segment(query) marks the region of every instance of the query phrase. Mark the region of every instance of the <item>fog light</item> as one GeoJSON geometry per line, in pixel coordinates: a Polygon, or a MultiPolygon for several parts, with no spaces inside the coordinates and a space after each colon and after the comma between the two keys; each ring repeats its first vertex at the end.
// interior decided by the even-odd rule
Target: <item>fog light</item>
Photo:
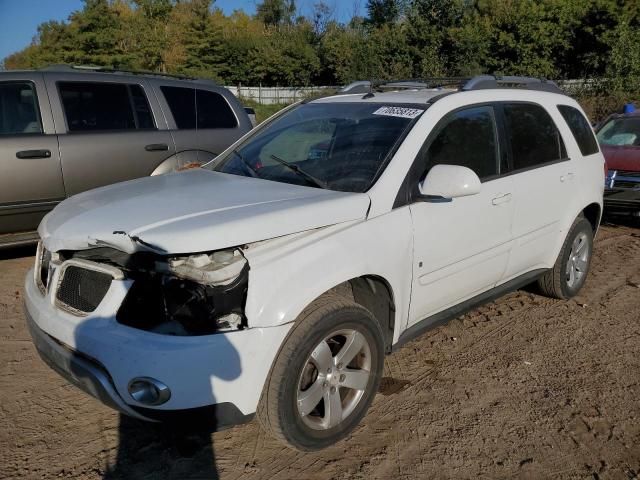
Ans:
{"type": "Polygon", "coordinates": [[[171,392],[168,386],[157,380],[149,377],[139,377],[129,381],[128,390],[130,395],[135,401],[143,404],[155,406],[166,403],[170,398],[171,392]]]}

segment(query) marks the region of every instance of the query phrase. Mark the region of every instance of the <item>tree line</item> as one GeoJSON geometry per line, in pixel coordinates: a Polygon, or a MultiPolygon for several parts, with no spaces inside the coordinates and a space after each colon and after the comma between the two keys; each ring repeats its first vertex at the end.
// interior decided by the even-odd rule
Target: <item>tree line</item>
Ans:
{"type": "Polygon", "coordinates": [[[67,21],[51,21],[41,24],[31,44],[3,60],[5,69],[37,68],[51,64],[66,63],[154,71],[212,78],[224,84],[303,85],[341,85],[357,79],[371,79],[464,76],[485,73],[542,76],[555,79],[576,78],[640,78],[640,1],[634,0],[368,0],[364,16],[353,15],[349,22],[339,22],[334,15],[335,5],[319,0],[307,16],[299,15],[295,0],[264,0],[257,5],[255,16],[238,10],[227,16],[210,0],[85,0],[83,8],[71,14],[67,21]]]}

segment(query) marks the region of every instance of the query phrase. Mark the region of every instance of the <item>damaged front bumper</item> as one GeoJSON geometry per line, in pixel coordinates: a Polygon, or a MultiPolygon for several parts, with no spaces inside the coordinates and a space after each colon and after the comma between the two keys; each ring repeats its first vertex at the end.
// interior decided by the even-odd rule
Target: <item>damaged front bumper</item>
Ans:
{"type": "Polygon", "coordinates": [[[80,355],[58,342],[37,326],[26,308],[25,309],[26,323],[37,351],[43,361],[70,383],[99,400],[104,404],[120,412],[142,420],[153,420],[141,415],[123,401],[116,391],[108,372],[99,364],[80,355]]]}
{"type": "Polygon", "coordinates": [[[116,322],[116,314],[132,284],[129,279],[113,280],[106,294],[96,309],[88,315],[80,317],[58,307],[51,292],[42,293],[36,284],[32,270],[25,279],[25,309],[28,323],[40,355],[55,370],[71,382],[107,405],[128,415],[147,420],[168,420],[182,412],[194,413],[210,406],[219,427],[247,420],[255,412],[265,380],[281,343],[290,328],[290,324],[265,328],[248,328],[236,331],[196,336],[171,336],[136,329],[116,322]],[[150,406],[136,401],[128,391],[132,379],[148,377],[160,380],[172,390],[169,400],[159,406],[150,406]]]}

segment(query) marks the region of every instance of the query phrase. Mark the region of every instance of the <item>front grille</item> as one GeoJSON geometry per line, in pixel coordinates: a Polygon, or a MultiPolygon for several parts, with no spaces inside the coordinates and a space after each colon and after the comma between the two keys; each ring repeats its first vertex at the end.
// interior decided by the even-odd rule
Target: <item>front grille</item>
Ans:
{"type": "Polygon", "coordinates": [[[76,312],[87,313],[93,312],[98,306],[106,294],[111,284],[113,278],[110,274],[84,268],[74,265],[65,266],[56,294],[58,302],[76,312]]]}

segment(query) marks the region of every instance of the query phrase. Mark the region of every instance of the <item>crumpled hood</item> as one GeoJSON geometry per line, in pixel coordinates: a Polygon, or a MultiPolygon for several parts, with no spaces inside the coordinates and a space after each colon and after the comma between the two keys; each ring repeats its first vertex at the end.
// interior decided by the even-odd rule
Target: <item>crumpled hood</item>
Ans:
{"type": "Polygon", "coordinates": [[[337,192],[215,172],[203,169],[194,170],[133,180],[85,192],[65,200],[44,218],[38,230],[46,248],[51,251],[84,249],[99,246],[110,246],[129,253],[148,250],[164,253],[187,253],[213,250],[235,246],[344,222],[365,218],[371,201],[367,194],[337,192]]]}

